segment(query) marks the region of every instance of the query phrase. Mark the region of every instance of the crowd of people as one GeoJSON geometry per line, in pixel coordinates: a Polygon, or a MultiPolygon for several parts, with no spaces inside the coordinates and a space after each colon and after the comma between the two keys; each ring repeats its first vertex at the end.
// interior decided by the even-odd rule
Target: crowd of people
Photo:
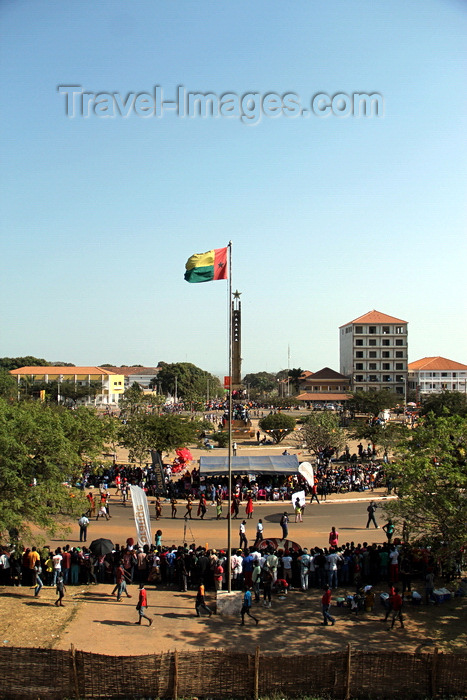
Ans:
{"type": "MultiPolygon", "coordinates": [[[[265,540],[249,547],[242,541],[242,547],[231,551],[231,585],[234,590],[252,586],[257,602],[261,591],[269,603],[271,590],[278,585],[283,590],[305,590],[326,587],[353,590],[356,594],[365,587],[383,584],[400,585],[402,593],[411,592],[414,579],[425,589],[427,603],[433,588],[433,576],[442,574],[447,581],[461,575],[462,557],[452,561],[450,566],[442,570],[428,550],[410,548],[398,541],[391,543],[389,536],[386,544],[353,543],[339,544],[339,534],[334,527],[329,534],[329,546],[325,548],[311,546],[296,549],[272,548],[265,540]]],[[[206,549],[195,544],[162,546],[162,531],[158,530],[156,537],[159,543],[138,548],[130,537],[124,545],[116,544],[108,554],[93,554],[84,543],[81,547],[67,545],[53,549],[47,546],[40,549],[33,546],[20,552],[10,547],[3,548],[0,555],[1,585],[36,587],[37,596],[43,585],[55,587],[59,579],[71,586],[102,583],[121,584],[143,583],[177,588],[182,591],[195,590],[202,584],[208,589],[221,590],[227,588],[227,550],[206,549]]],[[[123,587],[118,597],[124,593],[123,587]]]]}

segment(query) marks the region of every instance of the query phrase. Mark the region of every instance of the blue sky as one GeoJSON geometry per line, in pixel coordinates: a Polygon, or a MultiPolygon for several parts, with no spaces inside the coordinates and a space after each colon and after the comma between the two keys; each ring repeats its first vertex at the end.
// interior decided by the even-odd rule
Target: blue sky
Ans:
{"type": "Polygon", "coordinates": [[[1,356],[32,355],[84,365],[190,361],[220,376],[227,373],[227,282],[189,285],[182,278],[188,256],[233,243],[233,286],[242,292],[244,373],[286,368],[288,345],[291,365],[316,371],[326,365],[339,370],[338,327],[374,308],[409,322],[409,361],[438,354],[467,364],[466,311],[466,53],[467,7],[457,0],[366,2],[344,0],[197,2],[183,0],[50,2],[3,0],[0,6],[1,114],[1,356]],[[315,93],[379,93],[385,98],[383,118],[263,117],[255,126],[234,118],[181,118],[169,111],[161,117],[67,118],[59,85],[79,85],[88,93],[150,93],[160,84],[166,99],[174,99],[178,84],[195,93],[296,93],[306,107],[315,93]]]}

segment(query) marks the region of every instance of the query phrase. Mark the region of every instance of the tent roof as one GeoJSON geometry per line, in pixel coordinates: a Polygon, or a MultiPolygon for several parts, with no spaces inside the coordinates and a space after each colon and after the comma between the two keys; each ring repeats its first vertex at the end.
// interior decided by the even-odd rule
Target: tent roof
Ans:
{"type": "MultiPolygon", "coordinates": [[[[277,456],[260,456],[254,457],[240,456],[232,457],[231,468],[232,473],[237,474],[255,473],[260,474],[286,474],[297,473],[299,464],[297,455],[281,455],[277,456]]],[[[228,473],[228,456],[200,456],[200,472],[206,476],[224,474],[228,473]]]]}

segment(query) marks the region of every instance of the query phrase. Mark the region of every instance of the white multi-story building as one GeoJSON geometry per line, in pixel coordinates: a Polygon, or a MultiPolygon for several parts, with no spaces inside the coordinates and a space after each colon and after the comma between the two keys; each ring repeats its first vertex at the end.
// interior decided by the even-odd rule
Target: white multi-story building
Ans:
{"type": "Polygon", "coordinates": [[[417,395],[421,395],[433,393],[439,393],[443,391],[458,391],[467,393],[467,365],[450,360],[440,356],[434,357],[426,357],[408,364],[408,387],[416,391],[417,395]]]}
{"type": "Polygon", "coordinates": [[[407,367],[408,363],[407,322],[374,310],[340,327],[340,372],[350,378],[353,390],[373,391],[385,389],[397,393],[405,395],[407,387],[407,367]]]}

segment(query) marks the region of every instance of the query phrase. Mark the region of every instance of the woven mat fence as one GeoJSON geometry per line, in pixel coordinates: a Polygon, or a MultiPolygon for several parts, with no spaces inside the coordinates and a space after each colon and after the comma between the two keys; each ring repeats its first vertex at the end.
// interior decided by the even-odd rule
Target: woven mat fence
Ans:
{"type": "Polygon", "coordinates": [[[0,648],[0,698],[8,699],[73,700],[92,698],[165,698],[177,700],[183,698],[246,698],[253,700],[269,695],[293,697],[316,695],[338,700],[354,698],[432,698],[452,696],[467,697],[467,654],[418,653],[354,651],[349,647],[341,652],[318,653],[288,656],[261,654],[258,647],[255,654],[235,653],[219,650],[201,650],[197,652],[174,652],[128,657],[109,656],[78,651],[71,647],[70,651],[29,648],[0,648]]]}

